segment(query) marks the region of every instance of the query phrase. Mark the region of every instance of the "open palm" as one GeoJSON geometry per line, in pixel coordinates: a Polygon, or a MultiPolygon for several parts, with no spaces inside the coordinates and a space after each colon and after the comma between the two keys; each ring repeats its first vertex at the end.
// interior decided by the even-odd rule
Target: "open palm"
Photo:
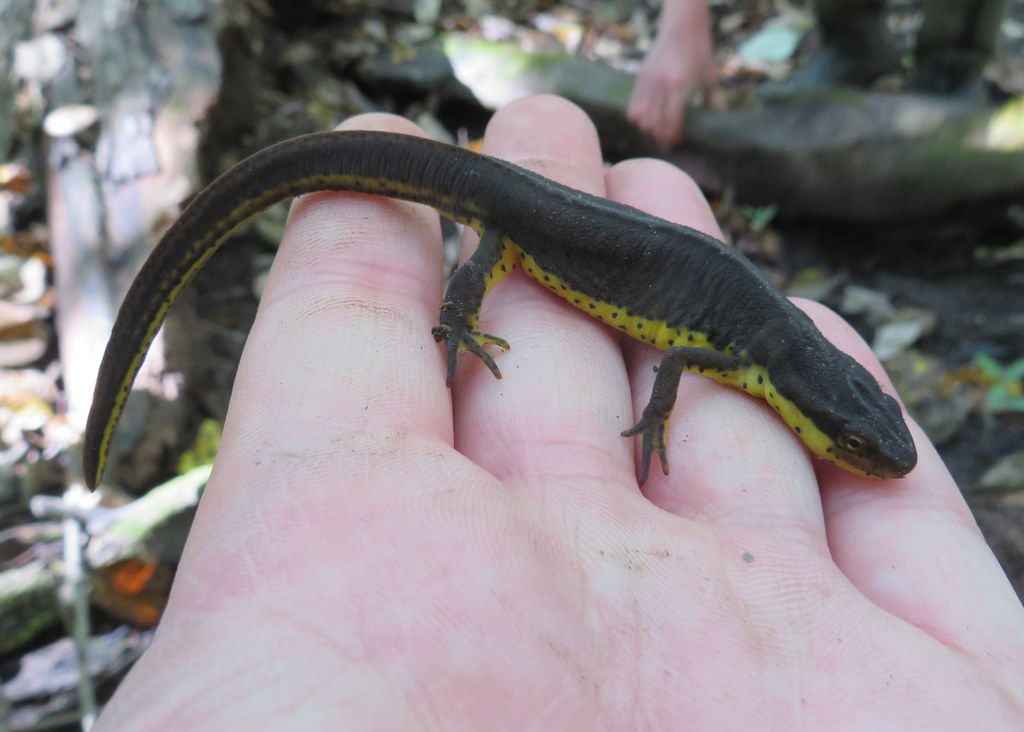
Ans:
{"type": "MultiPolygon", "coordinates": [[[[240,369],[220,456],[187,546],[168,610],[154,642],[99,720],[105,729],[291,728],[298,729],[1018,729],[1024,727],[1024,613],[935,452],[915,427],[921,463],[906,479],[876,483],[814,459],[765,404],[700,377],[684,376],[669,435],[670,476],[655,471],[642,492],[636,485],[634,441],[618,437],[647,399],[658,353],[590,320],[517,274],[499,284],[483,308],[485,329],[511,341],[499,382],[475,360],[465,359],[453,393],[444,387],[444,356],[431,337],[441,293],[437,215],[421,206],[359,195],[315,194],[297,201],[240,369]]],[[[511,104],[491,121],[484,149],[560,181],[714,233],[715,224],[697,189],[680,171],[656,160],[633,161],[603,170],[593,127],[579,110],[558,98],[536,97],[511,104]]],[[[884,379],[868,349],[835,315],[807,303],[823,332],[884,379]]],[[[346,126],[411,132],[411,123],[378,114],[351,120],[346,126]]]]}

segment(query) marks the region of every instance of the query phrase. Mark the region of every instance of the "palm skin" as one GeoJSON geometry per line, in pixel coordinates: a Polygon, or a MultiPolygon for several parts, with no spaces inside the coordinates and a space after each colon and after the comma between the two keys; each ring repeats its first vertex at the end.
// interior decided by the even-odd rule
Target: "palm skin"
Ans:
{"type": "MultiPolygon", "coordinates": [[[[673,472],[637,487],[635,444],[617,435],[644,408],[659,353],[618,336],[515,272],[493,290],[483,311],[485,329],[508,339],[513,350],[499,355],[501,381],[475,360],[464,359],[454,391],[445,387],[443,356],[430,334],[442,293],[437,214],[417,205],[360,195],[316,194],[297,200],[238,374],[221,453],[189,539],[167,612],[153,644],[103,713],[96,729],[781,729],[1018,729],[1024,727],[1024,612],[934,450],[915,426],[921,463],[906,479],[877,483],[815,460],[764,403],[700,377],[685,375],[667,439],[673,472]]],[[[604,171],[593,127],[580,110],[555,97],[532,97],[507,106],[490,123],[484,150],[563,182],[716,234],[714,220],[694,184],[676,168],[654,160],[629,161],[604,171]]],[[[803,303],[825,334],[884,379],[879,365],[849,327],[819,306],[803,303]]],[[[407,121],[377,114],[351,120],[344,126],[415,132],[407,121]]]]}

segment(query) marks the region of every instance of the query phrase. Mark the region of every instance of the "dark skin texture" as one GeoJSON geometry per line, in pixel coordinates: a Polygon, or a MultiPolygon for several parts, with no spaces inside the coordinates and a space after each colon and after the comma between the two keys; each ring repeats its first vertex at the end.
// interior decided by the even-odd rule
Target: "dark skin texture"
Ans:
{"type": "Polygon", "coordinates": [[[813,450],[847,468],[875,478],[902,477],[915,466],[916,450],[897,403],[868,372],[822,337],[809,318],[791,304],[744,257],[707,234],[554,182],[501,160],[411,136],[365,132],[311,134],[274,145],[237,164],[197,196],[158,244],[125,297],[100,369],[83,451],[86,478],[92,488],[102,479],[106,449],[142,355],[177,293],[239,225],[281,199],[327,189],[377,193],[429,205],[484,234],[480,247],[453,276],[433,336],[447,346],[449,387],[455,383],[458,351],[470,350],[500,379],[500,369],[484,345],[510,346],[504,339],[483,332],[480,315],[486,290],[519,265],[539,283],[585,311],[641,340],[666,349],[652,396],[640,422],[623,434],[642,436],[641,484],[646,480],[652,451],[658,451],[664,472],[668,467],[663,431],[673,407],[680,373],[689,370],[729,379],[735,386],[766,397],[813,450]]]}
{"type": "MultiPolygon", "coordinates": [[[[694,728],[798,728],[1019,729],[1024,720],[1024,612],[935,452],[913,424],[921,451],[919,467],[901,481],[871,481],[813,459],[764,402],[700,377],[684,375],[668,438],[674,461],[670,477],[655,473],[641,492],[635,481],[636,453],[615,431],[646,404],[660,353],[594,321],[515,273],[488,300],[488,326],[513,342],[499,381],[472,359],[462,365],[456,390],[444,387],[446,364],[430,336],[442,292],[437,214],[416,205],[362,196],[317,193],[295,203],[238,375],[217,466],[206,490],[157,639],[101,717],[96,730],[215,727],[372,728],[675,728],[683,718],[694,728]]],[[[603,170],[593,128],[581,112],[562,100],[540,96],[509,105],[492,120],[484,148],[555,178],[715,233],[713,218],[692,182],[661,161],[634,161],[603,170]]],[[[879,365],[849,327],[822,308],[804,303],[826,335],[883,379],[879,365]]],[[[371,115],[348,125],[413,131],[402,119],[371,115]]]]}

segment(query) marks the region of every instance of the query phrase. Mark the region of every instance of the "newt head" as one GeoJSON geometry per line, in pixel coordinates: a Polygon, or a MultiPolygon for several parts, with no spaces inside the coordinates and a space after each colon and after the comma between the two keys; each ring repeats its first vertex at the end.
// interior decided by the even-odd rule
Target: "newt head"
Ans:
{"type": "Polygon", "coordinates": [[[775,358],[766,371],[771,375],[764,396],[814,452],[852,472],[878,479],[902,478],[913,469],[917,462],[916,448],[898,400],[883,391],[877,380],[862,365],[821,337],[820,347],[791,349],[785,358],[775,358]]]}

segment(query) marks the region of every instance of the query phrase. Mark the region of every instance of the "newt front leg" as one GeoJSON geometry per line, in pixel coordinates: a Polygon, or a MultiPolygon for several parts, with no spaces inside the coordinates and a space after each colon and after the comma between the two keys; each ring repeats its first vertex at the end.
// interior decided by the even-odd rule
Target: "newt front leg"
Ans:
{"type": "Polygon", "coordinates": [[[708,371],[731,372],[740,369],[744,364],[743,359],[706,348],[683,346],[667,349],[659,365],[651,396],[639,421],[632,427],[622,432],[622,436],[642,435],[641,471],[638,481],[642,486],[648,478],[652,451],[657,452],[665,475],[669,473],[665,440],[665,433],[669,416],[675,404],[680,376],[685,371],[696,371],[703,374],[708,371]]]}

